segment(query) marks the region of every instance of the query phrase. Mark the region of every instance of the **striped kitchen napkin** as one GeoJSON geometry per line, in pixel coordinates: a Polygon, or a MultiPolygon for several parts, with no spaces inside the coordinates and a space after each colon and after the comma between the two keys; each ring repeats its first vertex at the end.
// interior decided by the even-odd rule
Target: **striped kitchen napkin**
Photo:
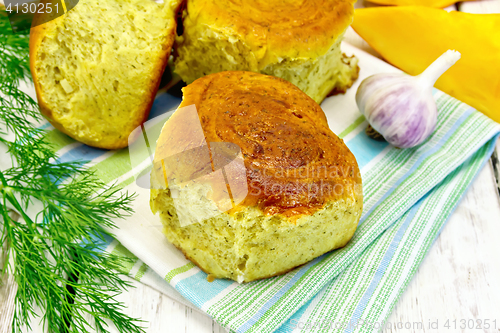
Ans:
{"type": "MultiPolygon", "coordinates": [[[[357,109],[354,98],[357,86],[365,77],[380,72],[394,72],[399,70],[347,44],[342,45],[344,52],[357,55],[360,61],[360,79],[346,94],[328,98],[322,105],[332,130],[340,136],[355,155],[362,173],[364,194],[364,211],[356,233],[347,246],[324,255],[284,275],[244,284],[218,279],[211,283],[206,280],[207,275],[185,258],[177,249],[167,242],[161,231],[159,217],[152,214],[149,207],[149,190],[137,185],[136,178],[146,166],[131,163],[128,149],[110,152],[91,148],[76,142],[46,124],[41,126],[49,131],[48,139],[59,152],[60,161],[86,160],[88,165],[104,182],[120,184],[124,189],[139,194],[133,205],[135,213],[127,219],[115,221],[119,229],[113,230],[115,238],[102,245],[104,250],[136,259],[135,263],[123,268],[123,272],[166,293],[180,301],[204,311],[232,332],[289,332],[296,331],[319,332],[373,332],[380,328],[469,184],[490,156],[500,130],[500,126],[472,108],[439,91],[433,91],[439,110],[438,123],[435,133],[423,144],[413,149],[397,149],[384,142],[373,141],[364,133],[367,123],[357,109]]],[[[177,106],[181,100],[168,94],[160,94],[154,103],[150,118],[154,118],[177,106]]]]}

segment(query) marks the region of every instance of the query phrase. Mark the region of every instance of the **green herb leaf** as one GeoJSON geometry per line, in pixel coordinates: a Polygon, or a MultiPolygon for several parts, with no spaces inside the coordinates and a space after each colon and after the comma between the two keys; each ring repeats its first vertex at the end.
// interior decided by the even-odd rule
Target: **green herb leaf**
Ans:
{"type": "Polygon", "coordinates": [[[12,168],[0,171],[0,244],[7,244],[9,249],[7,254],[11,259],[2,270],[3,274],[14,274],[18,287],[13,325],[13,332],[22,332],[36,316],[34,305],[44,311],[41,319],[48,332],[85,332],[95,329],[100,332],[106,332],[108,323],[113,322],[120,332],[143,332],[139,321],[122,313],[124,305],[116,300],[115,296],[130,285],[122,280],[118,272],[128,260],[109,253],[103,253],[97,244],[114,226],[113,219],[124,217],[132,212],[130,206],[133,196],[122,192],[115,186],[108,187],[80,163],[59,163],[51,146],[44,141],[44,132],[33,127],[32,121],[40,120],[37,103],[18,88],[20,81],[30,81],[28,46],[29,35],[12,35],[8,20],[4,12],[0,12],[0,141],[7,146],[12,160],[12,168]],[[19,222],[9,217],[9,207],[13,208],[22,218],[19,222]],[[31,216],[27,210],[35,205],[40,208],[37,217],[31,216]],[[94,319],[92,324],[87,321],[89,317],[94,319]]]}

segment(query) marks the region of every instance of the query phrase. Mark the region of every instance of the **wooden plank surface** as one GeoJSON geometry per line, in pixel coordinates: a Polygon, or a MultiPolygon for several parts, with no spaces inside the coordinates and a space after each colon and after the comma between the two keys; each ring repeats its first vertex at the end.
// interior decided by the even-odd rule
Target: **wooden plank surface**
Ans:
{"type": "MultiPolygon", "coordinates": [[[[462,202],[450,219],[405,292],[401,297],[388,321],[395,324],[423,323],[423,329],[387,329],[383,332],[500,332],[500,260],[500,251],[496,240],[500,238],[500,204],[495,185],[492,166],[489,162],[471,186],[462,202]],[[490,329],[461,329],[462,320],[466,320],[467,325],[469,320],[490,320],[490,329]],[[439,328],[428,327],[438,321],[439,328]],[[444,327],[446,320],[450,320],[448,328],[444,327]],[[491,326],[496,319],[496,328],[491,326]],[[452,326],[455,319],[457,327],[452,326]]],[[[220,333],[227,331],[208,316],[183,305],[153,289],[140,283],[133,281],[134,288],[120,295],[118,299],[126,304],[126,313],[146,320],[146,332],[151,333],[155,332],[220,333]]],[[[481,1],[459,3],[457,7],[449,8],[474,13],[500,13],[500,0],[485,0],[481,1]]],[[[370,48],[359,36],[353,35],[352,29],[346,35],[351,43],[377,56],[376,52],[370,48]]],[[[12,299],[13,292],[4,290],[3,301],[0,297],[0,307],[7,304],[5,299],[12,299]]],[[[34,322],[33,333],[43,332],[34,322]]],[[[0,312],[0,332],[7,332],[2,326],[2,315],[0,312]]],[[[369,4],[360,2],[357,6],[369,4]]],[[[110,328],[110,333],[117,331],[110,328]]]]}
{"type": "MultiPolygon", "coordinates": [[[[467,192],[462,201],[446,225],[406,290],[402,295],[386,323],[397,327],[393,329],[386,328],[383,332],[393,333],[408,332],[500,332],[500,262],[500,248],[497,241],[500,237],[500,201],[496,192],[491,164],[487,163],[467,192]],[[461,321],[480,320],[484,323],[487,318],[491,324],[496,320],[497,329],[460,329],[461,321]],[[423,329],[396,328],[400,325],[422,323],[423,329]],[[429,324],[439,323],[439,329],[429,328],[429,324]],[[448,319],[451,326],[448,330],[444,325],[448,319]],[[456,320],[457,328],[453,329],[453,320],[456,320]]],[[[150,287],[127,278],[136,287],[122,294],[117,298],[126,304],[126,314],[145,320],[146,333],[222,333],[227,331],[209,317],[168,297],[150,287]]],[[[117,333],[116,329],[110,328],[109,333],[117,333]]],[[[40,328],[34,333],[42,333],[40,328]]]]}
{"type": "Polygon", "coordinates": [[[500,13],[500,1],[496,0],[484,0],[480,1],[472,1],[462,2],[458,4],[458,10],[464,12],[481,14],[482,13],[496,14],[500,13]]]}
{"type": "MultiPolygon", "coordinates": [[[[500,248],[497,243],[500,236],[500,202],[496,192],[491,164],[487,163],[446,225],[398,303],[388,321],[392,323],[407,323],[420,322],[425,323],[424,329],[417,332],[496,332],[500,331],[500,263],[500,248]],[[471,319],[475,321],[488,319],[497,322],[496,329],[461,329],[460,324],[456,329],[452,329],[454,320],[461,324],[464,319],[468,324],[471,319]],[[440,329],[434,330],[428,328],[429,319],[432,323],[438,321],[440,329]],[[444,326],[448,319],[452,326],[448,331],[444,326]]],[[[395,329],[388,332],[410,332],[406,329],[395,329]]]]}
{"type": "MultiPolygon", "coordinates": [[[[12,320],[14,313],[14,307],[15,297],[17,290],[17,285],[12,274],[1,274],[0,283],[0,333],[7,332],[11,332],[11,326],[12,320]]],[[[8,244],[4,243],[5,244],[0,244],[0,269],[2,269],[8,260],[7,255],[8,248],[8,244]]],[[[12,211],[9,214],[10,218],[16,221],[19,219],[19,215],[12,211]]]]}
{"type": "MultiPolygon", "coordinates": [[[[4,274],[0,280],[0,332],[7,332],[11,331],[11,325],[13,316],[15,295],[17,290],[17,286],[15,283],[13,275],[4,274]]],[[[3,260],[0,260],[0,267],[3,267],[3,260]]]]}

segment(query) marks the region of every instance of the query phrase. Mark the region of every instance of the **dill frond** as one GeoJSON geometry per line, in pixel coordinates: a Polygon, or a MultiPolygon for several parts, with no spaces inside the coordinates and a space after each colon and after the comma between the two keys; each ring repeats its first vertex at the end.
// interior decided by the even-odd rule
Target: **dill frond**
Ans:
{"type": "Polygon", "coordinates": [[[13,274],[18,286],[13,323],[13,332],[21,332],[36,317],[35,304],[44,312],[40,319],[49,333],[98,331],[106,333],[108,322],[112,322],[120,332],[134,333],[143,332],[140,321],[123,314],[124,305],[116,300],[115,296],[131,285],[122,280],[117,270],[128,260],[109,253],[102,252],[94,240],[103,240],[115,226],[112,219],[125,217],[132,212],[129,205],[135,196],[122,192],[115,186],[108,187],[80,163],[59,163],[51,146],[44,141],[44,132],[33,127],[32,121],[40,120],[37,102],[19,89],[20,81],[30,82],[28,46],[29,35],[13,35],[5,13],[0,12],[0,142],[6,145],[12,160],[12,167],[0,171],[0,244],[9,244],[8,259],[0,274],[13,274]],[[22,217],[18,222],[8,215],[10,206],[22,217]],[[37,216],[27,213],[32,206],[40,207],[37,216]],[[87,321],[89,317],[93,319],[92,324],[87,321]]]}

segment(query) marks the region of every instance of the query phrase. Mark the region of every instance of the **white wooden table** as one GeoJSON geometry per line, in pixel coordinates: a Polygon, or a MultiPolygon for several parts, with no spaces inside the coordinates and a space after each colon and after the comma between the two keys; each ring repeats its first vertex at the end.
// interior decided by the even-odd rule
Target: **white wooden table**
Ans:
{"type": "MultiPolygon", "coordinates": [[[[384,332],[500,332],[500,249],[499,245],[500,233],[500,201],[497,195],[491,164],[488,163],[468,190],[466,195],[448,222],[405,292],[401,297],[388,321],[395,324],[420,322],[424,323],[424,330],[395,329],[384,332]],[[457,328],[461,320],[497,320],[497,328],[493,330],[463,330],[445,329],[446,320],[450,321],[451,328],[453,328],[453,320],[457,320],[457,328]],[[440,329],[428,329],[429,322],[434,323],[438,321],[440,329]]],[[[209,317],[179,303],[149,287],[133,281],[136,287],[121,295],[119,299],[128,305],[127,313],[148,321],[147,326],[147,333],[181,333],[221,333],[226,331],[209,317]]]]}
{"type": "MultiPolygon", "coordinates": [[[[395,324],[396,328],[384,332],[500,332],[500,200],[498,196],[492,166],[489,162],[471,185],[464,198],[446,225],[407,289],[400,299],[387,322],[395,324]],[[490,320],[490,326],[496,319],[496,329],[460,329],[464,319],[468,326],[470,320],[486,320],[490,320]],[[423,322],[424,330],[397,328],[401,324],[423,322]],[[449,330],[444,326],[449,319],[449,330]],[[437,320],[438,329],[433,329],[437,320]],[[457,329],[453,329],[455,319],[457,329]]],[[[121,295],[119,299],[128,305],[127,313],[148,321],[147,333],[181,333],[217,333],[227,331],[209,317],[168,297],[149,287],[133,281],[135,288],[121,295]]],[[[486,0],[482,1],[461,3],[448,9],[477,13],[500,13],[500,0],[486,0]]],[[[346,37],[347,41],[375,55],[375,51],[351,31],[346,37]]],[[[500,155],[500,142],[496,147],[500,155]]],[[[362,1],[357,7],[363,6],[362,1]]]]}
{"type": "MultiPolygon", "coordinates": [[[[500,332],[500,246],[500,202],[495,185],[492,166],[488,163],[470,187],[461,203],[446,225],[407,289],[401,297],[388,321],[397,327],[383,332],[500,332]],[[464,321],[468,325],[470,320],[483,322],[488,319],[491,326],[496,319],[496,327],[488,329],[459,329],[464,321]],[[423,329],[396,328],[407,323],[423,323],[423,329]],[[449,329],[444,326],[448,319],[449,329]],[[455,319],[457,329],[453,329],[455,319]]],[[[146,321],[146,332],[151,333],[211,333],[227,332],[208,316],[178,302],[145,285],[129,279],[135,287],[117,298],[127,306],[126,313],[146,321]]],[[[500,14],[500,0],[485,0],[474,2],[462,3],[452,8],[475,13],[495,12],[500,14]]],[[[347,36],[348,41],[374,54],[376,53],[350,31],[347,36]]],[[[43,332],[35,324],[33,332],[43,332]]],[[[500,156],[500,142],[497,147],[500,156]]],[[[357,7],[366,5],[360,2],[357,7]]],[[[4,332],[0,325],[0,333],[4,332]]]]}
{"type": "MultiPolygon", "coordinates": [[[[407,289],[400,299],[387,322],[395,324],[396,328],[386,332],[500,332],[500,200],[498,196],[492,166],[489,162],[471,185],[464,198],[446,225],[407,289]],[[486,320],[490,320],[490,326],[496,319],[496,329],[460,329],[464,319],[468,326],[470,320],[486,320]],[[401,324],[423,322],[424,330],[397,328],[401,324]],[[449,330],[444,326],[449,319],[449,330]],[[439,328],[434,330],[436,320],[439,328]],[[453,329],[455,319],[457,329],[453,329]]],[[[148,321],[147,333],[179,332],[194,333],[214,333],[227,332],[221,326],[209,317],[166,296],[149,287],[133,281],[135,288],[120,296],[120,300],[128,305],[127,313],[148,321]]],[[[474,2],[465,2],[448,9],[476,13],[500,13],[500,0],[486,0],[474,2]]],[[[350,31],[346,39],[353,44],[375,55],[375,51],[350,31]]],[[[500,155],[500,142],[496,148],[500,155]]],[[[363,6],[362,1],[357,7],[363,6]]]]}

